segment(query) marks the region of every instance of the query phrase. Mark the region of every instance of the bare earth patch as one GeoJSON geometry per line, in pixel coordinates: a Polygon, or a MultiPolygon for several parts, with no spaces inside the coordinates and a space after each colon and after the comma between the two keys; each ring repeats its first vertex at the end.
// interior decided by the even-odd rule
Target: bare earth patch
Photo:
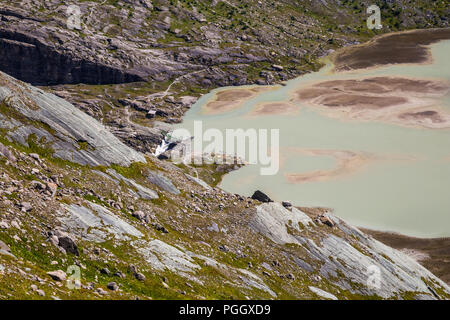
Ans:
{"type": "Polygon", "coordinates": [[[364,79],[334,80],[315,83],[294,92],[294,101],[305,103],[318,108],[329,116],[346,119],[374,121],[380,121],[408,126],[417,126],[429,128],[450,128],[450,114],[438,107],[439,103],[438,98],[447,94],[450,90],[450,85],[444,81],[415,79],[396,77],[372,77],[364,79]]]}
{"type": "Polygon", "coordinates": [[[239,89],[227,89],[217,92],[212,100],[206,104],[203,108],[203,112],[210,115],[226,113],[241,107],[243,103],[255,97],[259,93],[277,88],[275,85],[270,87],[255,87],[239,89]]]}
{"type": "Polygon", "coordinates": [[[315,150],[291,148],[291,151],[311,156],[329,156],[335,158],[337,162],[336,167],[328,170],[320,170],[304,173],[286,173],[285,176],[288,182],[295,184],[310,182],[326,181],[340,176],[347,175],[361,169],[370,162],[374,160],[374,156],[366,154],[342,150],[315,150]]]}
{"type": "Polygon", "coordinates": [[[429,49],[429,45],[444,40],[450,39],[450,28],[436,29],[416,30],[390,34],[380,36],[364,44],[343,49],[336,54],[333,60],[336,71],[346,71],[359,69],[372,68],[384,65],[407,63],[427,63],[431,62],[431,54],[429,49]]]}
{"type": "Polygon", "coordinates": [[[298,114],[299,108],[299,107],[289,103],[283,102],[275,102],[271,103],[263,103],[258,105],[255,109],[250,112],[250,115],[254,116],[265,115],[294,115],[298,114]]]}

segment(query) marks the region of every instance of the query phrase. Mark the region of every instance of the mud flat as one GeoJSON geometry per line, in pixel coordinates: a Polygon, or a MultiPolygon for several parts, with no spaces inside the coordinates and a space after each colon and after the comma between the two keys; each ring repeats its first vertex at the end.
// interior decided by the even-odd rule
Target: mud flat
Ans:
{"type": "Polygon", "coordinates": [[[324,181],[347,175],[357,171],[361,169],[371,161],[376,159],[371,155],[342,150],[311,150],[290,148],[290,153],[297,153],[309,156],[328,156],[334,158],[336,161],[336,165],[334,168],[327,170],[319,170],[306,173],[285,173],[286,180],[290,183],[296,184],[308,182],[315,182],[324,181]]]}
{"type": "Polygon", "coordinates": [[[351,119],[377,121],[383,121],[408,126],[419,126],[429,128],[450,128],[450,113],[440,108],[438,99],[446,95],[450,90],[450,84],[444,81],[434,80],[415,79],[400,77],[373,77],[362,79],[334,80],[315,83],[295,91],[293,100],[299,102],[318,107],[329,116],[351,119]]]}
{"type": "Polygon", "coordinates": [[[253,98],[260,93],[274,89],[274,87],[247,87],[249,88],[229,89],[222,90],[216,93],[213,99],[203,106],[203,110],[204,114],[213,115],[225,113],[239,108],[247,101],[253,98]]]}
{"type": "Polygon", "coordinates": [[[360,45],[346,48],[340,51],[334,56],[333,61],[336,71],[346,71],[360,69],[371,68],[391,64],[412,63],[416,64],[421,63],[430,63],[432,58],[430,50],[428,46],[437,42],[450,39],[450,28],[436,29],[416,30],[398,33],[394,33],[380,36],[367,43],[360,45]]]}
{"type": "Polygon", "coordinates": [[[254,116],[267,115],[265,116],[274,115],[297,115],[299,112],[299,107],[293,104],[285,102],[271,102],[267,103],[262,103],[256,106],[250,113],[250,115],[254,116]]]}

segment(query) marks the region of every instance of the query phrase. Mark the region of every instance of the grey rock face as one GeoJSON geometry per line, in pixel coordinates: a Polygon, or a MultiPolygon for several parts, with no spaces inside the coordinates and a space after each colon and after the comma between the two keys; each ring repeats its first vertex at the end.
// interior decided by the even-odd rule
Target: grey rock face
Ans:
{"type": "Polygon", "coordinates": [[[327,299],[334,300],[338,300],[338,298],[332,294],[318,288],[311,286],[309,286],[309,289],[316,294],[321,297],[327,299]]]}
{"type": "Polygon", "coordinates": [[[102,242],[109,238],[111,235],[120,240],[125,240],[130,239],[129,236],[142,237],[143,235],[140,231],[117,216],[107,209],[99,205],[93,203],[89,203],[90,209],[83,206],[73,205],[64,206],[65,212],[60,212],[58,218],[60,220],[67,232],[83,239],[91,241],[102,242]]]}
{"type": "Polygon", "coordinates": [[[14,155],[12,153],[7,147],[0,143],[0,156],[4,156],[4,157],[8,158],[9,161],[14,162],[16,161],[16,159],[14,155]]]}
{"type": "Polygon", "coordinates": [[[155,172],[150,172],[148,176],[147,175],[147,180],[153,184],[157,185],[159,187],[164,190],[168,192],[176,195],[180,194],[180,192],[174,185],[171,180],[166,177],[161,173],[155,172]]]}
{"type": "MultiPolygon", "coordinates": [[[[400,251],[393,249],[366,235],[359,230],[346,224],[341,220],[327,212],[327,215],[333,222],[347,237],[343,237],[327,232],[312,223],[311,219],[303,213],[295,208],[288,210],[278,203],[266,203],[257,207],[256,213],[250,221],[250,227],[278,244],[295,243],[302,247],[308,254],[311,261],[306,268],[303,260],[298,257],[294,261],[307,272],[312,263],[319,270],[322,276],[332,281],[342,288],[352,292],[367,295],[377,295],[383,298],[401,298],[402,292],[413,292],[434,298],[434,294],[429,287],[430,283],[445,292],[450,292],[450,288],[443,282],[415,261],[400,251]],[[303,236],[299,223],[308,226],[308,236],[303,236]],[[379,279],[374,283],[370,282],[374,274],[379,279]],[[287,226],[294,229],[297,233],[293,234],[289,232],[287,226]],[[316,239],[321,239],[318,245],[316,239]]],[[[313,290],[316,294],[320,291],[313,290]]]]}
{"type": "Polygon", "coordinates": [[[34,134],[39,138],[44,138],[51,146],[55,152],[54,156],[81,164],[94,166],[116,164],[127,166],[136,161],[146,162],[144,156],[124,144],[96,120],[79,110],[66,101],[52,94],[46,93],[32,86],[22,83],[7,75],[0,72],[0,102],[4,102],[16,112],[27,118],[29,122],[42,123],[46,126],[42,128],[35,126],[22,126],[11,132],[11,136],[20,143],[25,144],[30,134],[34,134]]]}
{"type": "Polygon", "coordinates": [[[146,261],[156,269],[161,270],[167,269],[171,271],[184,273],[193,271],[200,268],[188,254],[160,240],[153,240],[149,242],[137,242],[133,244],[143,256],[146,261]]]}
{"type": "Polygon", "coordinates": [[[197,178],[187,174],[184,175],[190,180],[196,183],[201,186],[205,189],[209,190],[213,189],[207,183],[199,178],[197,178]]]}
{"type": "Polygon", "coordinates": [[[114,170],[112,169],[107,169],[108,174],[109,174],[118,180],[122,180],[123,181],[130,186],[136,188],[137,192],[137,194],[140,198],[148,200],[157,199],[159,198],[158,194],[154,191],[135,182],[134,180],[126,178],[121,175],[114,170]]]}
{"type": "Polygon", "coordinates": [[[6,252],[10,252],[10,250],[9,246],[4,243],[4,242],[0,240],[0,250],[2,250],[6,252]]]}
{"type": "Polygon", "coordinates": [[[50,85],[66,83],[67,84],[75,83],[98,84],[120,83],[142,81],[146,79],[136,70],[124,70],[118,67],[113,67],[98,61],[92,61],[71,55],[71,54],[57,49],[50,45],[42,42],[42,39],[18,32],[1,30],[0,35],[0,63],[3,71],[17,78],[35,85],[50,85]],[[21,59],[17,60],[18,55],[21,59]]]}
{"type": "Polygon", "coordinates": [[[60,270],[56,270],[56,271],[47,272],[47,276],[48,274],[52,279],[56,281],[60,281],[61,282],[66,280],[67,275],[64,271],[60,270]]]}
{"type": "Polygon", "coordinates": [[[263,234],[276,243],[282,244],[287,243],[293,243],[297,242],[296,238],[288,232],[286,226],[288,225],[300,232],[299,223],[305,226],[307,226],[313,223],[311,219],[305,214],[296,208],[292,208],[292,211],[286,209],[279,203],[272,202],[274,203],[266,203],[257,207],[257,212],[249,224],[251,228],[263,234]]]}

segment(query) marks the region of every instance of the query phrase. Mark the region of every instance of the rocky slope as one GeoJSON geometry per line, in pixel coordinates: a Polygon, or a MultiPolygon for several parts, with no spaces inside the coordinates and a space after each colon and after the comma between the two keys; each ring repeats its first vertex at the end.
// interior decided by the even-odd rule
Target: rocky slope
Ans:
{"type": "Polygon", "coordinates": [[[63,97],[110,128],[113,133],[129,146],[144,152],[152,150],[161,138],[161,130],[154,128],[154,120],[170,123],[177,122],[199,95],[215,87],[253,83],[268,84],[285,80],[318,68],[317,58],[337,48],[365,40],[378,33],[414,28],[448,27],[449,1],[431,1],[414,0],[378,1],[382,11],[384,29],[371,31],[366,28],[366,8],[375,2],[367,0],[362,1],[338,0],[316,1],[276,0],[271,2],[247,0],[101,0],[76,2],[80,9],[80,27],[68,28],[68,20],[73,21],[74,15],[66,13],[71,2],[56,0],[15,0],[0,2],[0,70],[34,85],[52,86],[51,90],[59,96],[63,97]]]}
{"type": "Polygon", "coordinates": [[[70,103],[0,72],[0,298],[93,299],[157,299],[161,298],[226,299],[444,299],[450,297],[450,288],[423,267],[403,253],[386,246],[328,213],[307,213],[286,203],[262,203],[257,200],[227,193],[213,186],[227,169],[216,165],[193,167],[179,165],[137,152],[126,146],[95,119],[82,113],[70,103]],[[380,271],[380,285],[368,286],[373,268],[380,271]],[[79,274],[80,286],[71,287],[74,274],[79,274]]]}

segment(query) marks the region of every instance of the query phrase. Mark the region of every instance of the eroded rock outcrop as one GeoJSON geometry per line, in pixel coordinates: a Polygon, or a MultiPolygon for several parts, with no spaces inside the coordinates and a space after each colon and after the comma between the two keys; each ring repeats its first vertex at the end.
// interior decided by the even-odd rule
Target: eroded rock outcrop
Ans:
{"type": "Polygon", "coordinates": [[[296,244],[309,255],[310,263],[318,269],[323,277],[332,281],[343,289],[367,295],[376,295],[384,298],[401,297],[404,292],[411,292],[426,296],[430,299],[435,299],[435,290],[431,289],[430,284],[436,286],[445,292],[449,293],[450,289],[447,285],[415,261],[400,251],[390,248],[339,219],[328,213],[327,215],[341,233],[329,233],[314,225],[309,217],[299,210],[293,208],[291,212],[278,203],[266,203],[257,207],[256,213],[250,223],[250,227],[280,245],[289,244],[296,244]],[[367,284],[369,283],[372,269],[379,274],[378,282],[372,286],[367,284]],[[309,225],[307,234],[301,230],[309,225]]]}
{"type": "Polygon", "coordinates": [[[1,127],[7,130],[10,137],[18,143],[27,145],[29,137],[33,137],[38,141],[44,141],[53,151],[55,157],[90,166],[117,164],[127,166],[136,161],[141,162],[147,161],[143,155],[124,144],[96,120],[76,108],[66,101],[52,94],[47,93],[35,87],[28,85],[0,72],[0,103],[4,106],[1,127]]]}

